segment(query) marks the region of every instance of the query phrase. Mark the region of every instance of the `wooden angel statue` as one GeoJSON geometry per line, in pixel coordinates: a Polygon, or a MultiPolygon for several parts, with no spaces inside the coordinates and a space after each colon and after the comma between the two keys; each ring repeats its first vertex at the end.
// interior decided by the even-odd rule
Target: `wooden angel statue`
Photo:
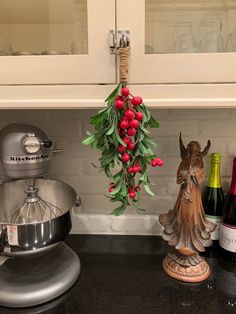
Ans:
{"type": "Polygon", "coordinates": [[[203,159],[210,149],[211,144],[209,140],[206,147],[201,152],[201,146],[197,141],[191,141],[185,148],[180,134],[179,138],[180,154],[182,159],[177,171],[177,184],[180,184],[180,189],[174,209],[165,214],[160,215],[159,220],[164,229],[162,235],[164,240],[168,241],[168,244],[174,248],[163,261],[163,267],[167,274],[182,281],[191,282],[199,282],[208,278],[210,271],[209,267],[205,260],[197,253],[205,251],[205,247],[211,246],[212,242],[210,237],[216,226],[212,223],[206,220],[202,203],[201,194],[201,185],[204,179],[205,173],[204,168],[203,159]]]}

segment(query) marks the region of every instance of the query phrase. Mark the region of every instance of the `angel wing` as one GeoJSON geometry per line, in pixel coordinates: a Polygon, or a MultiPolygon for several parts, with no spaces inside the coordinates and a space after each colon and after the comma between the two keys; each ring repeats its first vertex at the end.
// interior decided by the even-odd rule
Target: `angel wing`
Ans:
{"type": "Polygon", "coordinates": [[[181,133],[180,131],[179,138],[179,143],[180,151],[180,155],[182,159],[186,156],[186,152],[187,150],[183,143],[181,133]]]}
{"type": "Polygon", "coordinates": [[[206,156],[210,148],[211,144],[210,140],[208,140],[207,145],[204,149],[201,154],[202,156],[202,158],[204,158],[205,154],[206,156]]]}

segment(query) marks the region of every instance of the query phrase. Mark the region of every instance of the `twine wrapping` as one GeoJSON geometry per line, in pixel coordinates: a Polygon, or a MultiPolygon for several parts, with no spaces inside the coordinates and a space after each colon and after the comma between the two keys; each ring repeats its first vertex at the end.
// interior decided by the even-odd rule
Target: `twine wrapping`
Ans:
{"type": "Polygon", "coordinates": [[[123,83],[127,84],[128,80],[128,64],[130,51],[130,47],[122,47],[120,48],[119,49],[119,55],[120,59],[119,68],[120,78],[120,82],[123,83]]]}

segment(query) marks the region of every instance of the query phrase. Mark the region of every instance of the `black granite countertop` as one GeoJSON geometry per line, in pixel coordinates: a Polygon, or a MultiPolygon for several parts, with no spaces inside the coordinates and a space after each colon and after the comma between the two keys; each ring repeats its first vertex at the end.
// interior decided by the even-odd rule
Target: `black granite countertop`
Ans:
{"type": "Polygon", "coordinates": [[[236,264],[223,258],[220,252],[211,250],[206,254],[212,270],[211,278],[201,283],[193,284],[182,283],[168,277],[162,269],[162,261],[167,252],[167,245],[160,237],[142,236],[107,236],[85,235],[70,235],[65,242],[80,256],[82,267],[80,277],[74,286],[65,294],[52,301],[36,307],[20,309],[11,309],[0,307],[0,314],[12,313],[21,314],[49,313],[58,314],[88,314],[92,313],[103,314],[125,314],[136,313],[145,314],[158,313],[165,314],[184,313],[199,314],[236,313],[236,264]]]}

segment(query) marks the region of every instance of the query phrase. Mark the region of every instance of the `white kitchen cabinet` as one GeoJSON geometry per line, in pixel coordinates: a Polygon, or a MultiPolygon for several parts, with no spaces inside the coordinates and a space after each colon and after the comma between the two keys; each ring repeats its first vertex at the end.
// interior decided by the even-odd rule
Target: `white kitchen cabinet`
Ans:
{"type": "Polygon", "coordinates": [[[0,85],[21,85],[62,84],[107,84],[115,82],[115,56],[110,54],[108,43],[109,34],[109,30],[115,28],[115,0],[8,0],[0,0],[0,85]]]}
{"type": "Polygon", "coordinates": [[[158,84],[162,83],[166,84],[175,83],[232,83],[236,82],[236,1],[220,0],[164,0],[117,0],[117,25],[118,29],[129,29],[131,34],[131,47],[132,45],[130,76],[129,82],[132,84],[158,84]]]}

